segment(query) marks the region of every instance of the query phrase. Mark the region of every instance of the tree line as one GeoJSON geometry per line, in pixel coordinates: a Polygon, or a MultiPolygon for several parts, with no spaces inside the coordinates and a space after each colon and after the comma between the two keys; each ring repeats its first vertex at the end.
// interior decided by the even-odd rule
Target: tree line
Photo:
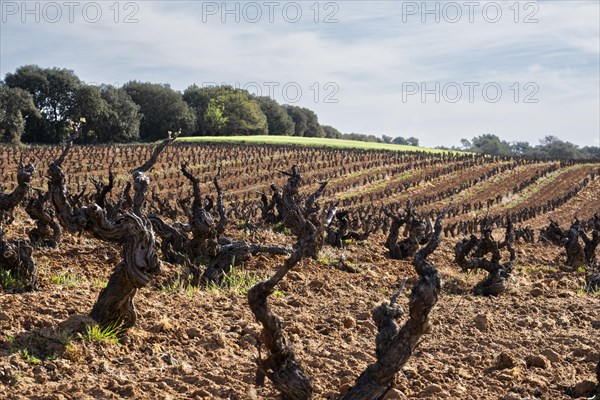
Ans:
{"type": "Polygon", "coordinates": [[[466,151],[497,156],[520,156],[540,158],[565,159],[591,159],[600,157],[600,147],[596,146],[588,146],[580,147],[570,142],[561,140],[557,137],[553,135],[548,135],[539,141],[539,145],[532,145],[525,141],[519,141],[509,142],[501,139],[497,136],[492,134],[485,134],[473,138],[472,140],[465,139],[461,139],[459,147],[454,146],[450,148],[442,147],[437,148],[466,151]]]}
{"type": "Polygon", "coordinates": [[[164,139],[170,131],[181,131],[183,136],[280,135],[312,137],[341,138],[368,141],[382,141],[377,136],[360,134],[343,134],[334,127],[320,124],[316,113],[310,109],[293,105],[282,105],[269,97],[255,96],[244,90],[225,85],[206,87],[191,85],[181,93],[164,84],[131,81],[120,87],[105,84],[97,85],[85,84],[72,70],[57,68],[43,68],[36,65],[27,65],[18,68],[14,73],[7,73],[0,85],[0,142],[13,144],[26,143],[64,143],[68,135],[70,121],[86,120],[79,139],[79,143],[121,143],[137,141],[153,141],[164,139]]]}
{"type": "MultiPolygon", "coordinates": [[[[0,143],[65,143],[71,123],[85,117],[79,143],[105,143],[150,142],[166,138],[169,132],[181,131],[183,136],[275,135],[331,138],[416,146],[420,145],[417,137],[396,137],[357,133],[342,133],[334,127],[320,124],[316,113],[310,109],[294,105],[282,104],[268,97],[254,95],[245,90],[225,85],[205,87],[191,85],[182,92],[176,91],[167,84],[131,81],[120,87],[106,84],[96,85],[85,84],[71,69],[45,68],[34,65],[18,67],[14,73],[7,73],[0,83],[0,143]]],[[[574,159],[600,157],[600,147],[581,147],[548,135],[535,146],[523,141],[509,143],[492,134],[485,134],[469,140],[462,138],[460,146],[438,148],[473,152],[501,156],[523,156],[574,159]]]]}

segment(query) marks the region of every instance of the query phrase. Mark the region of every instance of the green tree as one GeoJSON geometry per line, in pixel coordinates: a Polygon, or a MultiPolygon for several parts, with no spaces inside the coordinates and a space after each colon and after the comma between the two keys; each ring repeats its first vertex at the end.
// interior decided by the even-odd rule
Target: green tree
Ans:
{"type": "MultiPolygon", "coordinates": [[[[189,132],[189,136],[204,136],[214,134],[213,127],[205,124],[205,117],[211,100],[222,94],[233,92],[233,88],[229,86],[218,86],[200,87],[196,85],[191,85],[183,92],[183,98],[195,115],[196,117],[196,128],[193,132],[189,132]]],[[[214,117],[214,109],[210,111],[209,121],[214,117]]]]}
{"type": "Polygon", "coordinates": [[[391,136],[386,135],[382,135],[382,139],[383,143],[391,144],[393,139],[391,136]]]}
{"type": "Polygon", "coordinates": [[[509,155],[547,158],[570,159],[576,159],[591,158],[600,153],[599,147],[588,147],[580,148],[576,145],[572,143],[563,141],[553,135],[548,135],[540,140],[540,144],[536,146],[531,146],[527,141],[516,141],[509,144],[505,140],[500,140],[497,136],[488,134],[474,138],[472,143],[465,139],[461,139],[462,149],[487,154],[504,156],[509,155]]]}
{"type": "Polygon", "coordinates": [[[546,136],[544,139],[540,140],[541,146],[539,146],[539,149],[543,155],[546,155],[547,157],[561,159],[572,159],[577,158],[579,154],[579,150],[577,146],[572,143],[563,141],[554,136],[546,136]]]}
{"type": "Polygon", "coordinates": [[[342,138],[342,134],[340,131],[333,127],[328,125],[322,125],[322,128],[324,133],[324,137],[329,138],[340,139],[342,138]]]}
{"type": "Polygon", "coordinates": [[[308,126],[308,116],[304,113],[300,107],[287,105],[285,107],[288,114],[291,118],[295,124],[294,128],[294,132],[293,136],[304,136],[304,134],[307,130],[308,126]]]}
{"type": "Polygon", "coordinates": [[[392,140],[392,143],[400,145],[408,145],[408,141],[403,137],[399,136],[392,140]]]}
{"type": "Polygon", "coordinates": [[[545,137],[539,140],[542,147],[545,146],[551,145],[556,143],[561,142],[559,138],[553,135],[546,135],[545,137]]]}
{"type": "Polygon", "coordinates": [[[75,101],[74,105],[69,111],[69,117],[74,121],[78,121],[82,118],[86,118],[86,123],[82,125],[79,141],[83,143],[89,143],[95,140],[96,130],[101,128],[100,123],[101,117],[108,112],[108,105],[101,95],[100,89],[97,86],[83,85],[75,91],[75,101]]]}
{"type": "Polygon", "coordinates": [[[463,138],[460,140],[461,146],[461,148],[466,151],[470,151],[472,146],[471,142],[467,139],[463,138]]]}
{"type": "Polygon", "coordinates": [[[222,135],[225,129],[228,120],[224,114],[225,106],[219,102],[216,98],[210,100],[206,109],[204,113],[203,123],[204,127],[204,131],[207,135],[218,136],[222,135]]]}
{"type": "Polygon", "coordinates": [[[235,91],[227,91],[210,100],[204,121],[208,126],[209,130],[218,136],[249,135],[266,135],[268,131],[267,119],[259,104],[255,99],[251,98],[247,91],[237,90],[235,91]]]}
{"type": "Polygon", "coordinates": [[[262,96],[256,98],[262,111],[265,115],[267,119],[268,130],[268,134],[273,135],[277,135],[290,136],[294,135],[295,126],[294,122],[287,112],[285,108],[269,97],[262,96]]]}
{"type": "Polygon", "coordinates": [[[139,140],[139,135],[140,121],[142,117],[140,113],[140,108],[131,98],[124,89],[119,88],[109,85],[104,85],[100,87],[100,94],[107,106],[105,111],[98,119],[97,124],[92,127],[94,131],[96,140],[101,143],[114,142],[122,143],[139,140]]]}
{"type": "Polygon", "coordinates": [[[27,118],[35,117],[39,118],[41,115],[34,103],[33,98],[30,93],[18,88],[10,88],[0,82],[0,142],[15,144],[19,144],[21,137],[25,131],[26,121],[27,118]]]}
{"type": "Polygon", "coordinates": [[[30,93],[36,106],[41,113],[40,118],[31,118],[27,120],[26,132],[23,136],[23,140],[27,141],[53,143],[64,141],[68,133],[67,122],[71,109],[75,106],[77,89],[81,86],[81,82],[74,72],[68,69],[50,68],[42,68],[36,65],[21,66],[13,73],[8,73],[5,78],[5,84],[12,88],[20,88],[30,93]]]}
{"type": "Polygon", "coordinates": [[[357,133],[349,133],[347,134],[342,134],[342,139],[349,140],[361,141],[366,142],[371,142],[378,143],[382,142],[382,139],[374,135],[370,135],[357,133]]]}
{"type": "Polygon", "coordinates": [[[162,84],[144,83],[135,81],[131,81],[124,85],[123,88],[131,98],[140,108],[140,112],[142,116],[139,130],[140,138],[145,141],[154,141],[166,138],[169,131],[181,131],[185,133],[194,132],[196,129],[196,117],[194,113],[183,99],[182,94],[174,90],[167,84],[162,84]]]}
{"type": "Polygon", "coordinates": [[[510,147],[513,154],[518,155],[526,155],[531,154],[533,148],[532,147],[528,142],[524,141],[517,141],[512,143],[510,147]]]}
{"type": "Polygon", "coordinates": [[[582,156],[585,158],[600,158],[600,147],[596,146],[584,146],[581,150],[582,156]]]}
{"type": "Polygon", "coordinates": [[[295,125],[294,136],[317,137],[324,137],[324,132],[318,121],[318,117],[312,110],[298,106],[286,105],[285,107],[288,114],[293,120],[295,125]]]}
{"type": "Polygon", "coordinates": [[[500,156],[511,156],[511,150],[510,145],[508,142],[500,140],[498,136],[491,134],[486,134],[473,138],[471,142],[472,146],[471,151],[479,153],[500,156]]]}
{"type": "Polygon", "coordinates": [[[417,147],[418,145],[419,147],[419,139],[415,137],[409,137],[407,140],[408,145],[417,147]]]}

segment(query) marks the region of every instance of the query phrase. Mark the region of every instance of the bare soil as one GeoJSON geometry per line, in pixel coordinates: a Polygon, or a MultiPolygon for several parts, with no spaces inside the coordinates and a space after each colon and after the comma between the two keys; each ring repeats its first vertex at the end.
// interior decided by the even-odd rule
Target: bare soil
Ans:
{"type": "MultiPolygon", "coordinates": [[[[259,354],[256,345],[260,330],[251,313],[244,292],[222,289],[189,291],[164,288],[165,280],[175,274],[177,269],[167,264],[158,282],[136,294],[139,321],[119,343],[98,343],[87,340],[82,332],[66,337],[65,332],[87,321],[86,317],[120,255],[117,248],[91,239],[67,235],[60,249],[35,252],[40,269],[41,290],[24,294],[0,294],[0,399],[76,399],[99,398],[180,399],[203,398],[232,399],[277,399],[277,394],[268,382],[265,387],[255,388],[255,359],[259,354]]],[[[557,248],[517,244],[518,264],[508,292],[498,297],[475,297],[469,292],[484,275],[465,275],[452,263],[452,241],[446,238],[431,258],[444,277],[444,290],[431,315],[432,328],[397,378],[397,388],[388,398],[517,399],[566,399],[593,395],[594,369],[600,358],[600,296],[582,292],[584,273],[564,270],[565,255],[557,248]]],[[[326,248],[319,261],[305,260],[287,276],[271,300],[274,310],[286,320],[285,330],[295,346],[298,358],[313,380],[317,398],[333,399],[347,388],[368,364],[374,361],[375,329],[370,313],[373,307],[391,296],[407,278],[406,292],[415,278],[410,262],[391,260],[385,256],[384,237],[375,234],[367,243],[353,243],[343,253],[361,272],[353,274],[327,267],[324,261],[336,259],[342,252],[326,248]]],[[[264,277],[282,264],[283,258],[256,257],[243,267],[264,277]]],[[[259,230],[257,241],[291,243],[292,237],[259,230]]],[[[24,227],[9,226],[8,234],[25,236],[24,227]]],[[[233,230],[231,236],[240,237],[243,232],[233,230]]]]}

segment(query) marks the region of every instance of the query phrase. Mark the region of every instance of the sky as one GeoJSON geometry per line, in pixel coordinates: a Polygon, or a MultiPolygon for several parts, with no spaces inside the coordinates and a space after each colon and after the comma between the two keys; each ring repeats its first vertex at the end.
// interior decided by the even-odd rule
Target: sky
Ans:
{"type": "Polygon", "coordinates": [[[420,138],[421,146],[458,145],[461,139],[492,133],[507,141],[527,141],[535,145],[548,134],[581,146],[600,146],[600,2],[571,0],[505,1],[314,1],[47,1],[29,2],[0,0],[0,79],[25,64],[72,69],[85,83],[107,83],[119,86],[131,80],[169,84],[180,92],[190,85],[230,84],[260,95],[270,95],[278,101],[309,108],[317,113],[321,124],[332,125],[343,132],[420,138]]]}

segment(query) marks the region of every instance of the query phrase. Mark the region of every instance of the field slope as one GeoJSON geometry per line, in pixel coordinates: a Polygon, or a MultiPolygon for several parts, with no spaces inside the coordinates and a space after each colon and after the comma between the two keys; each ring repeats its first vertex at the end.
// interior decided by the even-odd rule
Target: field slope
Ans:
{"type": "Polygon", "coordinates": [[[219,143],[226,142],[230,143],[261,144],[286,145],[310,146],[325,147],[366,149],[371,150],[413,151],[420,151],[430,153],[441,153],[445,152],[444,150],[393,144],[368,142],[338,139],[307,137],[277,136],[260,135],[262,136],[214,136],[192,137],[181,137],[176,140],[186,142],[202,142],[219,143]]]}

